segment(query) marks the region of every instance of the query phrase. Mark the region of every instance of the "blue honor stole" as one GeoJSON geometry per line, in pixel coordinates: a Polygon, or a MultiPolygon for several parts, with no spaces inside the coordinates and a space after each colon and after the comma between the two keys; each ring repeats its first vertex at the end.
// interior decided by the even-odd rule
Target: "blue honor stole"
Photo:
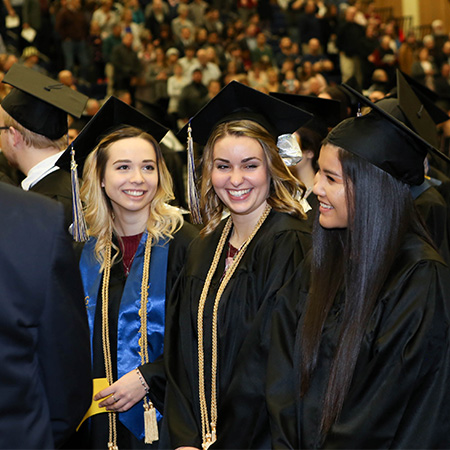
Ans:
{"type": "MultiPolygon", "coordinates": [[[[142,364],[141,359],[141,351],[139,343],[141,333],[140,329],[141,323],[139,313],[141,302],[141,285],[142,281],[145,246],[148,234],[144,232],[135,255],[124,289],[119,309],[117,345],[117,374],[119,378],[142,364]]],[[[152,362],[162,354],[164,337],[166,284],[169,242],[165,240],[152,246],[150,265],[147,310],[147,334],[149,362],[152,362]]],[[[87,314],[91,336],[91,348],[93,352],[92,343],[95,313],[102,280],[102,273],[100,273],[100,263],[96,260],[94,250],[97,239],[91,238],[84,246],[80,261],[80,269],[85,293],[87,314]]],[[[144,439],[144,414],[143,399],[125,412],[119,414],[119,420],[139,439],[144,439]]],[[[161,421],[162,415],[156,410],[157,420],[161,421]]]]}

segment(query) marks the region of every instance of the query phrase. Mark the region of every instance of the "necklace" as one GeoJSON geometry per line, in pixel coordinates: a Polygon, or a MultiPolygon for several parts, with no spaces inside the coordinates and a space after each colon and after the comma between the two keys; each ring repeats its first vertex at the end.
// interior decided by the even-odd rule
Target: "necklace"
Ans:
{"type": "Polygon", "coordinates": [[[119,239],[119,243],[120,249],[122,253],[122,262],[125,276],[128,276],[131,270],[134,259],[143,233],[138,234],[129,236],[123,236],[119,239]]]}
{"type": "Polygon", "coordinates": [[[197,321],[198,325],[198,356],[199,378],[199,397],[202,427],[202,446],[203,450],[207,450],[216,440],[217,408],[217,373],[218,337],[217,339],[218,323],[218,308],[221,297],[228,283],[236,269],[250,243],[260,228],[271,211],[271,207],[267,205],[252,233],[238,252],[231,263],[221,281],[214,302],[212,322],[211,394],[211,398],[210,415],[208,409],[206,398],[205,383],[204,350],[203,347],[203,317],[204,309],[208,293],[213,276],[216,271],[219,260],[232,225],[231,216],[228,220],[224,228],[217,247],[200,296],[197,321]]]}
{"type": "Polygon", "coordinates": [[[225,268],[224,272],[222,276],[223,277],[235,258],[241,250],[245,242],[238,248],[235,248],[229,241],[228,243],[228,248],[226,257],[225,262],[225,268]]]}
{"type": "Polygon", "coordinates": [[[126,264],[124,260],[123,259],[123,264],[125,271],[125,275],[128,276],[134,259],[135,255],[133,255],[129,263],[130,264],[126,264]]]}
{"type": "MultiPolygon", "coordinates": [[[[109,335],[109,316],[108,312],[109,298],[109,288],[111,265],[111,236],[105,250],[105,267],[103,275],[102,290],[102,345],[105,364],[105,372],[109,385],[114,384],[113,376],[109,335]]],[[[145,364],[149,362],[148,353],[147,330],[147,313],[149,273],[152,239],[148,236],[145,247],[143,271],[141,286],[141,301],[139,313],[141,323],[139,345],[140,347],[141,363],[145,364]]],[[[144,415],[145,443],[151,443],[158,439],[158,432],[156,418],[156,411],[151,401],[144,395],[144,415]]],[[[109,428],[108,450],[118,450],[117,441],[116,412],[108,412],[109,428]]]]}

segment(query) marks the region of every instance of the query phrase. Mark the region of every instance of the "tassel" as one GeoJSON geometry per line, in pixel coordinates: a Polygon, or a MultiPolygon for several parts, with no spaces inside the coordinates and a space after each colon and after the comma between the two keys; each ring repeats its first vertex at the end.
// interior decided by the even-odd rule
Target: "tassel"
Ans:
{"type": "Polygon", "coordinates": [[[191,123],[189,120],[188,130],[187,151],[188,155],[188,159],[187,163],[188,167],[188,187],[187,185],[188,193],[188,199],[189,209],[191,214],[192,224],[201,224],[202,222],[199,203],[199,197],[196,185],[196,176],[195,169],[194,152],[192,134],[191,123]]]}
{"type": "Polygon", "coordinates": [[[156,414],[156,410],[151,402],[144,398],[144,418],[145,440],[145,444],[151,444],[159,439],[158,429],[157,422],[156,414]]]}
{"type": "Polygon", "coordinates": [[[71,173],[72,195],[72,208],[73,216],[72,233],[73,239],[77,242],[83,242],[88,239],[87,232],[87,227],[84,216],[83,212],[83,208],[80,196],[79,188],[79,184],[77,170],[77,165],[75,159],[75,152],[72,144],[71,149],[71,173]]]}

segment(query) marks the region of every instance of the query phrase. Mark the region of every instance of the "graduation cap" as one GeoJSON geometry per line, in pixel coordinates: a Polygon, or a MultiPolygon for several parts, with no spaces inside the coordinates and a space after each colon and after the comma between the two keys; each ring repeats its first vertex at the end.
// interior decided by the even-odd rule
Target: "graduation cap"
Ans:
{"type": "Polygon", "coordinates": [[[324,138],[328,133],[328,128],[331,128],[337,125],[341,120],[341,102],[337,100],[321,98],[312,96],[290,94],[286,93],[270,92],[270,95],[313,114],[313,118],[303,125],[303,127],[309,128],[317,132],[324,138]]]}
{"type": "Polygon", "coordinates": [[[331,131],[328,137],[330,143],[359,156],[398,179],[410,185],[420,185],[424,180],[424,168],[423,163],[428,151],[440,154],[444,159],[449,160],[428,142],[403,123],[345,84],[343,86],[359,99],[359,102],[371,107],[371,111],[367,114],[344,120],[331,131]]]}
{"type": "Polygon", "coordinates": [[[188,138],[188,201],[193,223],[201,223],[198,193],[196,187],[193,142],[203,145],[206,145],[210,135],[217,125],[231,121],[248,120],[258,123],[272,135],[276,141],[279,136],[289,134],[294,132],[313,117],[311,114],[285,102],[249,87],[236,81],[232,81],[228,84],[214,97],[179,131],[178,136],[182,139],[188,138]]]}
{"type": "Polygon", "coordinates": [[[232,81],[226,86],[201,109],[178,133],[181,139],[187,138],[189,124],[191,126],[193,141],[202,145],[206,144],[211,133],[217,124],[236,120],[250,120],[256,122],[265,128],[275,139],[282,134],[292,133],[313,117],[310,113],[247,86],[236,81],[232,81]]]}
{"type": "Polygon", "coordinates": [[[85,160],[89,154],[101,140],[105,136],[119,128],[126,125],[133,126],[139,128],[153,136],[156,141],[160,142],[168,132],[167,128],[116,97],[111,96],[103,105],[100,109],[89,121],[84,127],[72,143],[61,156],[55,165],[66,170],[70,170],[71,166],[71,150],[73,146],[75,153],[75,159],[81,173],[83,169],[85,160]]]}
{"type": "Polygon", "coordinates": [[[81,116],[87,102],[88,97],[36,71],[19,64],[14,64],[5,75],[3,82],[14,86],[9,94],[3,99],[1,106],[9,115],[28,130],[47,137],[52,140],[60,139],[68,131],[68,121],[67,114],[77,117],[81,116]]]}
{"type": "Polygon", "coordinates": [[[162,140],[168,131],[167,128],[115,97],[111,96],[87,124],[61,156],[56,164],[60,168],[71,171],[73,206],[73,221],[72,232],[73,238],[77,241],[85,241],[87,237],[86,225],[84,219],[79,191],[77,171],[77,165],[82,172],[84,163],[89,153],[93,150],[103,137],[124,126],[133,126],[152,135],[158,142],[162,140]]]}
{"type": "Polygon", "coordinates": [[[445,111],[434,103],[443,98],[443,97],[438,95],[438,94],[425,86],[410,76],[403,72],[401,73],[407,82],[411,86],[415,93],[423,104],[432,118],[435,124],[437,125],[446,121],[450,119],[448,115],[445,111]]]}
{"type": "Polygon", "coordinates": [[[411,128],[433,146],[438,147],[438,139],[436,125],[425,106],[420,100],[401,72],[397,68],[397,85],[395,94],[377,101],[376,105],[390,114],[411,128]]]}

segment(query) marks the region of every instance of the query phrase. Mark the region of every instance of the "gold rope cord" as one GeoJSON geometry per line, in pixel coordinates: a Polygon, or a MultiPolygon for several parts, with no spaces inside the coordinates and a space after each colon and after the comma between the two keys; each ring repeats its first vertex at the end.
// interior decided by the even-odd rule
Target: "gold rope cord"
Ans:
{"type": "Polygon", "coordinates": [[[227,221],[215,252],[214,257],[206,278],[200,298],[199,302],[197,322],[198,324],[198,356],[199,378],[199,396],[202,427],[202,446],[204,450],[207,450],[216,440],[217,408],[217,378],[218,340],[217,336],[218,326],[218,310],[221,297],[229,281],[234,273],[248,246],[264,222],[271,211],[271,207],[267,205],[257,224],[249,237],[236,255],[221,282],[215,298],[213,311],[212,324],[212,348],[211,371],[211,420],[208,419],[208,410],[206,398],[205,385],[204,351],[203,346],[203,317],[205,305],[212,278],[216,270],[232,224],[231,216],[227,221]]]}
{"type": "MultiPolygon", "coordinates": [[[[149,284],[148,286],[149,277],[151,250],[152,239],[148,236],[145,248],[143,274],[141,288],[141,304],[139,313],[141,322],[141,326],[139,344],[141,351],[141,366],[149,362],[148,352],[147,331],[147,312],[148,294],[149,284]]],[[[147,396],[144,396],[144,417],[145,443],[151,444],[154,441],[158,440],[158,432],[156,415],[156,411],[152,402],[148,398],[147,396]]]]}
{"type": "MultiPolygon", "coordinates": [[[[111,264],[111,238],[105,250],[105,267],[103,275],[102,290],[102,343],[106,375],[109,385],[113,385],[113,378],[111,356],[109,334],[109,314],[108,310],[109,298],[109,287],[111,264]]],[[[109,426],[109,430],[108,449],[113,450],[118,450],[117,441],[116,419],[115,412],[108,412],[109,426]]]]}
{"type": "MultiPolygon", "coordinates": [[[[109,385],[113,385],[113,378],[110,346],[109,333],[109,316],[108,312],[109,300],[109,288],[111,265],[111,244],[112,236],[105,250],[105,266],[102,285],[102,342],[105,365],[105,372],[109,385]]],[[[148,286],[152,240],[149,236],[145,247],[143,272],[141,284],[141,303],[139,313],[141,324],[141,336],[139,340],[141,363],[144,364],[148,362],[147,321],[148,286]]],[[[113,450],[118,450],[117,441],[116,416],[116,412],[108,412],[109,424],[109,432],[108,449],[113,450]]],[[[144,396],[144,415],[152,409],[156,420],[156,416],[152,402],[148,400],[144,396]]],[[[146,443],[150,443],[147,438],[147,431],[146,434],[146,443]]]]}

